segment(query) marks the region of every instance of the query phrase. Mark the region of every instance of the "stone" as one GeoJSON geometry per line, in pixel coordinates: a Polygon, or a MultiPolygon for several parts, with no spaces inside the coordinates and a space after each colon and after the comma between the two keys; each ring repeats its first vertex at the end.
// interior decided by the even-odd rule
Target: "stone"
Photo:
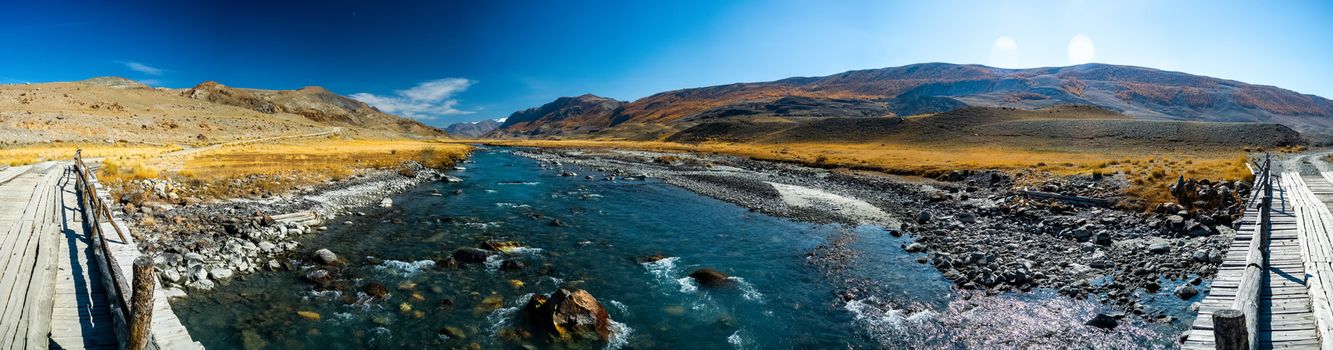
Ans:
{"type": "Polygon", "coordinates": [[[233,277],[234,273],[232,270],[225,268],[217,268],[209,271],[209,275],[213,280],[220,281],[225,281],[233,277]]]}
{"type": "Polygon", "coordinates": [[[709,288],[729,287],[734,285],[733,281],[724,273],[714,269],[708,268],[701,268],[688,275],[702,286],[709,288]]]}
{"type": "Polygon", "coordinates": [[[923,252],[927,250],[927,246],[921,243],[912,243],[903,248],[905,251],[910,253],[923,252]]]}
{"type": "Polygon", "coordinates": [[[1170,251],[1170,247],[1169,243],[1165,242],[1156,242],[1149,245],[1148,250],[1151,253],[1159,254],[1166,253],[1170,251]]]}
{"type": "Polygon", "coordinates": [[[572,290],[561,288],[547,298],[535,294],[523,308],[523,316],[529,324],[539,331],[543,331],[562,342],[604,342],[609,340],[611,333],[609,316],[602,304],[586,291],[580,289],[572,290]]]}
{"type": "Polygon", "coordinates": [[[1174,290],[1175,295],[1183,300],[1187,300],[1199,294],[1198,290],[1192,286],[1188,285],[1182,285],[1174,290]]]}
{"type": "Polygon", "coordinates": [[[326,265],[332,265],[338,263],[338,258],[336,254],[331,251],[327,249],[319,249],[313,254],[313,258],[320,263],[326,265]]]}
{"type": "Polygon", "coordinates": [[[388,294],[388,289],[384,285],[377,282],[371,282],[362,289],[366,294],[381,299],[385,298],[388,294]]]}
{"type": "Polygon", "coordinates": [[[164,282],[168,282],[173,284],[181,281],[182,277],[180,273],[176,269],[172,268],[166,268],[161,271],[160,276],[164,282]]]}
{"type": "Polygon", "coordinates": [[[1108,232],[1099,232],[1091,239],[1094,243],[1099,245],[1108,246],[1112,244],[1113,240],[1111,234],[1108,232]]]}
{"type": "Polygon", "coordinates": [[[1210,236],[1218,232],[1210,227],[1211,226],[1200,224],[1190,225],[1190,226],[1186,231],[1188,236],[1197,237],[1201,237],[1210,236]]]}
{"type": "Polygon", "coordinates": [[[465,339],[466,335],[461,328],[452,326],[448,326],[438,329],[437,333],[446,337],[450,339],[465,339]]]}
{"type": "Polygon", "coordinates": [[[297,312],[298,316],[311,321],[318,321],[321,319],[321,315],[319,313],[311,311],[306,311],[302,310],[297,312]]]}
{"type": "Polygon", "coordinates": [[[977,222],[977,218],[975,214],[966,211],[958,214],[956,217],[958,221],[967,224],[972,224],[977,222]]]}
{"type": "Polygon", "coordinates": [[[380,201],[379,206],[383,208],[390,208],[393,206],[393,202],[391,198],[385,198],[380,201]]]}
{"type": "Polygon", "coordinates": [[[190,267],[190,275],[193,280],[202,280],[207,279],[208,271],[201,265],[194,265],[190,267]]]}
{"type": "Polygon", "coordinates": [[[321,269],[315,269],[317,270],[312,270],[306,273],[305,278],[309,281],[314,283],[322,287],[328,287],[332,282],[332,276],[329,271],[321,269]]]}
{"type": "Polygon", "coordinates": [[[514,259],[506,259],[501,262],[500,269],[503,271],[516,271],[521,270],[527,267],[526,263],[520,260],[514,259]]]}
{"type": "Polygon", "coordinates": [[[1108,315],[1104,313],[1100,313],[1085,323],[1086,325],[1109,330],[1118,327],[1118,322],[1115,317],[1108,315]]]}
{"type": "Polygon", "coordinates": [[[469,248],[462,248],[455,250],[452,256],[455,260],[465,263],[481,263],[485,262],[487,257],[491,254],[491,252],[483,249],[467,247],[469,248]]]}
{"type": "Polygon", "coordinates": [[[920,212],[919,212],[916,218],[917,222],[922,224],[926,223],[930,221],[932,217],[932,213],[929,211],[924,210],[920,212]]]}
{"type": "Polygon", "coordinates": [[[1177,215],[1170,215],[1166,217],[1166,222],[1169,228],[1178,231],[1184,229],[1185,225],[1185,220],[1183,216],[1177,215]]]}
{"type": "Polygon", "coordinates": [[[270,216],[266,214],[259,214],[258,219],[260,225],[267,227],[273,226],[276,222],[276,220],[270,216]]]}
{"type": "Polygon", "coordinates": [[[208,291],[213,290],[216,286],[214,282],[210,280],[206,279],[202,279],[190,283],[187,287],[192,290],[197,291],[208,291]]]}

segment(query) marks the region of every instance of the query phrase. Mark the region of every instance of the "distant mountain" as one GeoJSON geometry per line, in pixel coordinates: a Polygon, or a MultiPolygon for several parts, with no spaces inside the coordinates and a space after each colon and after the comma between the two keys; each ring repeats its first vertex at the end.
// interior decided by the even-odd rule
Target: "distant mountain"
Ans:
{"type": "Polygon", "coordinates": [[[569,134],[583,134],[603,129],[613,125],[611,118],[616,112],[620,111],[625,102],[588,94],[575,97],[563,97],[542,106],[512,113],[501,126],[487,136],[496,137],[559,136],[569,134]]]}
{"type": "Polygon", "coordinates": [[[385,113],[363,102],[334,93],[324,88],[315,86],[306,87],[296,90],[271,90],[236,88],[226,86],[216,82],[210,81],[181,91],[180,96],[244,108],[267,114],[288,113],[303,116],[312,121],[328,125],[348,127],[415,137],[444,137],[446,132],[411,119],[385,113]]]}
{"type": "Polygon", "coordinates": [[[929,63],[898,67],[851,71],[823,77],[798,77],[769,82],[733,84],[663,92],[626,103],[588,95],[561,99],[544,106],[519,112],[489,137],[601,137],[643,139],[664,139],[680,131],[706,122],[726,119],[776,117],[796,120],[828,117],[857,118],[927,114],[973,107],[1009,107],[1029,110],[1061,105],[1091,105],[1136,119],[1160,120],[1281,123],[1306,134],[1333,135],[1333,100],[1273,87],[1141,67],[1097,64],[1027,69],[1005,69],[976,65],[929,63]],[[589,101],[597,101],[596,108],[583,108],[589,101]]]}
{"type": "Polygon", "coordinates": [[[502,122],[492,119],[478,121],[457,123],[447,126],[444,130],[450,135],[456,137],[473,138],[477,138],[490,132],[500,126],[502,122]]]}

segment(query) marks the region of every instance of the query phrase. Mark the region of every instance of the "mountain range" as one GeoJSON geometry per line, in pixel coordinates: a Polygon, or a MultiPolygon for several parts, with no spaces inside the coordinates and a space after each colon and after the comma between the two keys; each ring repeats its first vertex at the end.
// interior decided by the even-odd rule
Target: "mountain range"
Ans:
{"type": "Polygon", "coordinates": [[[1064,67],[1013,69],[942,63],[926,63],[896,67],[852,71],[821,77],[797,77],[768,82],[742,83],[661,92],[633,101],[621,101],[588,94],[575,97],[563,97],[545,105],[513,113],[497,129],[484,136],[496,138],[601,138],[662,141],[690,128],[708,124],[764,121],[771,122],[798,123],[827,118],[845,119],[899,117],[939,113],[977,107],[1011,108],[1017,110],[1033,110],[1066,105],[1093,106],[1128,119],[1158,121],[1245,122],[1282,124],[1315,139],[1333,136],[1333,100],[1274,87],[1142,67],[1102,64],[1086,64],[1064,67]]]}
{"type": "Polygon", "coordinates": [[[477,138],[494,130],[500,126],[502,122],[492,119],[487,119],[478,121],[455,123],[448,126],[443,130],[453,137],[470,138],[477,138]]]}

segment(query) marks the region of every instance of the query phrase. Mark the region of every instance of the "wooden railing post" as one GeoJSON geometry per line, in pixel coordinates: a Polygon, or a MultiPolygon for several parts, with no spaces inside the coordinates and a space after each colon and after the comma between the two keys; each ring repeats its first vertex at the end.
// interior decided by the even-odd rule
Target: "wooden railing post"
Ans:
{"type": "Polygon", "coordinates": [[[135,259],[133,266],[133,280],[129,324],[129,333],[127,349],[132,350],[143,350],[147,348],[153,308],[154,272],[153,259],[145,254],[135,259]]]}
{"type": "Polygon", "coordinates": [[[1219,350],[1250,350],[1249,335],[1245,313],[1240,310],[1232,309],[1222,309],[1214,312],[1212,317],[1215,339],[1215,348],[1219,350]]]}

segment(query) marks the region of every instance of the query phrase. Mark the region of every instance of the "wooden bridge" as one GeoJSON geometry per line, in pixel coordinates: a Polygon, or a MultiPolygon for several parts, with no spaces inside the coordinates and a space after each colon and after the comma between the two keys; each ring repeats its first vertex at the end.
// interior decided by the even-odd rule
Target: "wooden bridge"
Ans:
{"type": "Polygon", "coordinates": [[[202,349],[201,345],[193,340],[172,311],[152,271],[152,259],[140,254],[127,228],[106,205],[105,193],[93,173],[77,156],[73,161],[53,162],[0,169],[0,260],[0,349],[202,349]]]}
{"type": "Polygon", "coordinates": [[[1204,299],[1183,347],[1189,349],[1333,349],[1333,307],[1329,293],[1333,288],[1333,216],[1328,208],[1333,204],[1333,173],[1302,175],[1294,172],[1274,173],[1266,163],[1256,175],[1254,196],[1208,294],[1204,299]]]}

